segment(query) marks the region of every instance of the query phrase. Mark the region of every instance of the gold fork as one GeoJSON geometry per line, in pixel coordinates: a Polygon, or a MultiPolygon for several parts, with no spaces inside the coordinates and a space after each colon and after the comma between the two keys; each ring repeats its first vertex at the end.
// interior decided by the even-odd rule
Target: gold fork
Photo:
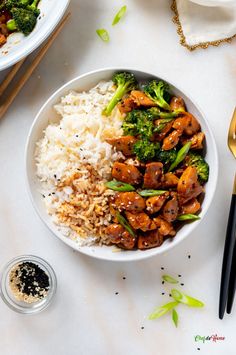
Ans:
{"type": "Polygon", "coordinates": [[[228,133],[228,146],[234,157],[236,158],[236,108],[235,108],[231,121],[228,133]]]}
{"type": "MultiPolygon", "coordinates": [[[[232,308],[234,299],[236,284],[236,219],[236,174],[235,176],[234,185],[229,214],[226,235],[224,251],[222,268],[221,281],[220,291],[219,312],[219,318],[222,319],[224,315],[226,306],[227,306],[227,314],[231,313],[232,308]]],[[[231,121],[228,134],[228,146],[234,157],[236,158],[236,108],[235,109],[231,121]]]]}

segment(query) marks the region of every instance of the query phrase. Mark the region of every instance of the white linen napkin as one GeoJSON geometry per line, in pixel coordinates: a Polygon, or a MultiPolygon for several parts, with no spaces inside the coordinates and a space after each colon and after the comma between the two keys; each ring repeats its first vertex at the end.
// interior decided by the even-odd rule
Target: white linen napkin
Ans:
{"type": "Polygon", "coordinates": [[[175,13],[173,20],[177,26],[177,31],[180,36],[180,43],[191,51],[197,48],[206,48],[210,45],[218,46],[221,42],[231,42],[232,38],[236,38],[236,5],[231,7],[210,7],[198,5],[187,0],[173,0],[172,9],[175,13]]]}

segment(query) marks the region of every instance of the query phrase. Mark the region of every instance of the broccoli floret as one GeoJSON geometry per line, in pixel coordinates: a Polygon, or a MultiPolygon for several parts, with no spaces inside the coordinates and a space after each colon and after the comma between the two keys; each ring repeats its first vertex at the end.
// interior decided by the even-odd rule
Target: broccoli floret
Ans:
{"type": "MultiPolygon", "coordinates": [[[[38,17],[40,13],[40,9],[37,8],[39,7],[37,7],[40,0],[34,0],[31,4],[27,6],[27,10],[29,10],[33,12],[36,17],[38,17]]],[[[23,1],[27,1],[25,0],[20,0],[23,1]]]]}
{"type": "Polygon", "coordinates": [[[131,73],[126,72],[123,72],[114,74],[112,79],[117,88],[112,98],[105,109],[104,108],[103,113],[105,116],[109,116],[114,108],[124,95],[137,87],[137,82],[133,74],[131,73]]]}
{"type": "Polygon", "coordinates": [[[122,125],[123,130],[125,135],[132,135],[134,136],[138,135],[142,137],[142,138],[149,139],[153,136],[154,127],[155,127],[151,119],[151,115],[146,112],[148,111],[140,110],[134,110],[127,114],[127,115],[122,125]]]}
{"type": "Polygon", "coordinates": [[[31,0],[6,0],[5,3],[5,7],[9,10],[11,10],[13,8],[25,8],[29,5],[30,5],[31,0]]]}
{"type": "Polygon", "coordinates": [[[144,91],[149,98],[154,101],[157,105],[158,106],[168,111],[170,111],[171,110],[169,105],[167,101],[165,100],[169,100],[170,96],[169,91],[168,93],[169,87],[166,83],[165,83],[162,81],[157,82],[156,80],[152,80],[149,84],[144,87],[144,91]]]}
{"type": "Polygon", "coordinates": [[[207,162],[205,160],[200,154],[190,151],[186,157],[185,160],[186,165],[188,166],[192,166],[196,167],[197,172],[200,183],[204,183],[208,181],[209,175],[209,166],[207,162]]]}
{"type": "Polygon", "coordinates": [[[136,155],[138,159],[139,160],[143,162],[150,160],[151,160],[156,156],[157,152],[160,148],[160,144],[158,143],[153,143],[147,140],[139,140],[134,144],[133,151],[136,155]]]}
{"type": "Polygon", "coordinates": [[[37,19],[33,12],[22,8],[13,8],[11,11],[13,19],[8,21],[7,24],[7,28],[11,31],[17,30],[21,32],[25,35],[29,35],[32,31],[36,25],[37,19]]]}
{"type": "Polygon", "coordinates": [[[173,150],[165,151],[160,150],[157,155],[156,158],[159,162],[161,162],[166,166],[170,164],[175,161],[177,154],[177,153],[176,149],[171,149],[173,150]]]}

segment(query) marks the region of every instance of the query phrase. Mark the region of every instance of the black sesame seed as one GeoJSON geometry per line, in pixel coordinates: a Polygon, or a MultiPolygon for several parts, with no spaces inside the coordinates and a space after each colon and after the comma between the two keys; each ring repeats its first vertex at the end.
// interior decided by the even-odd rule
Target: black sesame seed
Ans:
{"type": "Polygon", "coordinates": [[[45,198],[45,195],[43,193],[42,197],[45,198]]]}
{"type": "Polygon", "coordinates": [[[144,329],[144,326],[142,326],[141,329],[144,329]]]}
{"type": "Polygon", "coordinates": [[[166,282],[162,281],[162,285],[166,282]]]}
{"type": "Polygon", "coordinates": [[[161,270],[164,270],[164,267],[161,267],[161,270]]]}
{"type": "Polygon", "coordinates": [[[181,277],[183,275],[179,274],[178,277],[181,277]]]}
{"type": "Polygon", "coordinates": [[[200,350],[200,348],[197,348],[197,350],[200,350]]]}
{"type": "Polygon", "coordinates": [[[125,278],[127,277],[123,277],[123,280],[127,279],[125,278]]]}
{"type": "Polygon", "coordinates": [[[165,295],[165,292],[162,292],[162,295],[165,295]]]}
{"type": "Polygon", "coordinates": [[[31,262],[24,262],[20,264],[19,264],[15,274],[18,276],[19,282],[17,285],[19,291],[27,295],[36,296],[34,297],[42,298],[44,297],[44,293],[49,290],[49,278],[45,271],[41,269],[38,265],[31,262]]]}
{"type": "Polygon", "coordinates": [[[169,296],[170,297],[172,297],[170,293],[169,296]]]}
{"type": "Polygon", "coordinates": [[[57,175],[55,173],[54,176],[55,180],[57,177],[57,175]]]}
{"type": "Polygon", "coordinates": [[[115,295],[118,295],[119,293],[120,292],[115,292],[115,295]]]}
{"type": "Polygon", "coordinates": [[[182,286],[184,286],[184,283],[179,284],[182,286]]]}
{"type": "Polygon", "coordinates": [[[191,257],[191,255],[188,255],[189,260],[191,257]]]}

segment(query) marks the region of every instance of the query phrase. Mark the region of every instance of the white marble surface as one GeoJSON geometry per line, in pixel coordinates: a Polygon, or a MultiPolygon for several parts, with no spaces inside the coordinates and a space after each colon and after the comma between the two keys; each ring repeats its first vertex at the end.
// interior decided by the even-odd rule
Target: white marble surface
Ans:
{"type": "Polygon", "coordinates": [[[16,255],[33,253],[48,260],[55,269],[58,277],[58,292],[55,301],[47,311],[35,316],[25,316],[14,313],[0,301],[0,355],[129,355],[222,354],[235,355],[236,340],[235,336],[236,304],[233,313],[222,321],[218,319],[218,300],[222,255],[235,163],[227,148],[226,142],[228,125],[235,104],[236,70],[235,58],[236,42],[205,50],[199,50],[191,53],[179,45],[175,27],[171,20],[170,2],[166,0],[115,0],[72,0],[70,8],[73,14],[72,19],[22,91],[0,124],[0,260],[2,265],[16,255]],[[130,66],[163,75],[191,94],[205,113],[216,137],[220,160],[220,173],[217,192],[207,217],[192,235],[176,248],[165,255],[141,262],[124,264],[103,262],[75,253],[52,235],[41,222],[33,208],[27,194],[24,175],[24,147],[29,128],[37,111],[50,94],[62,84],[79,74],[102,66],[130,66]],[[179,307],[180,323],[176,330],[172,324],[169,316],[152,322],[145,319],[154,307],[169,300],[168,295],[161,295],[163,288],[160,281],[161,266],[171,275],[182,274],[184,290],[205,301],[206,307],[200,311],[179,307]],[[125,2],[128,6],[127,19],[111,30],[110,23],[114,13],[125,2]],[[96,37],[95,30],[100,27],[107,27],[110,31],[112,41],[108,44],[103,43],[96,37]],[[214,334],[225,337],[224,341],[214,343],[210,340],[204,344],[193,341],[196,335],[206,336],[214,334]]]}

